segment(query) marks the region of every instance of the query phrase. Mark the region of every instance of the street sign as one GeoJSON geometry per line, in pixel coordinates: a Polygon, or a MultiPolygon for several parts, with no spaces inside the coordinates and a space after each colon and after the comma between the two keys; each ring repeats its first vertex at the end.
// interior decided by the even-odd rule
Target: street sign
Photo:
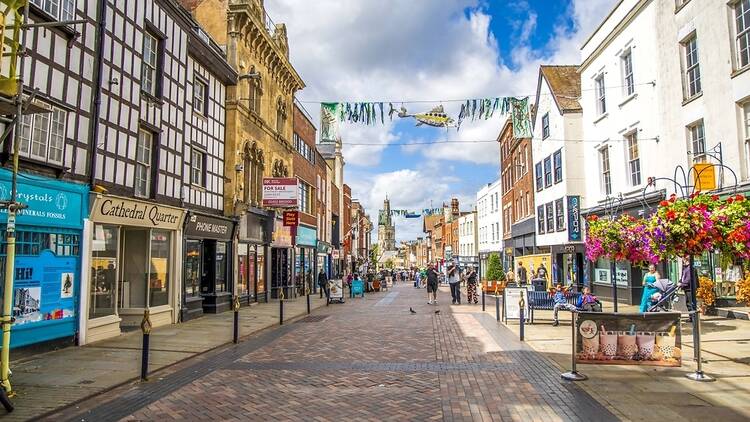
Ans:
{"type": "Polygon", "coordinates": [[[339,259],[340,257],[340,251],[337,249],[333,249],[332,252],[332,259],[339,259]]]}
{"type": "Polygon", "coordinates": [[[293,227],[297,226],[299,223],[299,212],[297,211],[285,211],[283,214],[283,222],[284,226],[293,227]]]}
{"type": "Polygon", "coordinates": [[[296,178],[263,178],[263,184],[262,205],[265,207],[290,208],[295,208],[298,204],[298,183],[296,178]]]}

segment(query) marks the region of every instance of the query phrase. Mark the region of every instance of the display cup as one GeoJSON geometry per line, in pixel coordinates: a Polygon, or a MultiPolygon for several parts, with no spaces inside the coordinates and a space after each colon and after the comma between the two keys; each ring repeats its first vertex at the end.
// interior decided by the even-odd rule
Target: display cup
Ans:
{"type": "Polygon", "coordinates": [[[617,355],[624,358],[628,359],[632,359],[638,351],[638,348],[636,344],[636,337],[635,333],[631,333],[623,331],[619,331],[617,337],[617,355]]]}
{"type": "Polygon", "coordinates": [[[617,346],[618,340],[617,332],[613,331],[604,331],[600,333],[600,350],[605,354],[603,355],[614,357],[617,353],[617,346]]]}
{"type": "Polygon", "coordinates": [[[582,338],[583,354],[588,357],[595,357],[599,350],[599,338],[595,336],[596,337],[590,338],[582,338]]]}
{"type": "Polygon", "coordinates": [[[656,333],[655,342],[657,348],[661,354],[664,360],[671,359],[674,357],[674,354],[676,342],[676,337],[671,335],[667,332],[660,332],[656,333]]]}
{"type": "Polygon", "coordinates": [[[655,340],[655,336],[653,332],[638,332],[636,338],[637,345],[640,358],[646,360],[650,359],[654,351],[655,340]]]}

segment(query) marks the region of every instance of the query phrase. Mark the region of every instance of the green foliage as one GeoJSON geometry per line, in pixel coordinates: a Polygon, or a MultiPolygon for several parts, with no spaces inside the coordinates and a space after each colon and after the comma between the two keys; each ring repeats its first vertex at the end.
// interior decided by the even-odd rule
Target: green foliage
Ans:
{"type": "Polygon", "coordinates": [[[394,261],[392,259],[388,259],[385,263],[385,267],[389,269],[393,269],[395,266],[394,261]]]}
{"type": "Polygon", "coordinates": [[[489,257],[488,262],[488,266],[487,270],[486,275],[487,280],[494,281],[505,281],[505,276],[499,255],[495,253],[491,253],[489,257]]]}

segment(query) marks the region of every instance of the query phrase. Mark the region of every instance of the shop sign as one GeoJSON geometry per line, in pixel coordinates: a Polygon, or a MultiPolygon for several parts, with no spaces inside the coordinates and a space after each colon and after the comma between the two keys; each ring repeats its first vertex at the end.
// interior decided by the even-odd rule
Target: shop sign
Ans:
{"type": "Polygon", "coordinates": [[[332,252],[332,259],[339,259],[340,257],[340,251],[337,249],[333,249],[332,252]]]}
{"type": "Polygon", "coordinates": [[[581,226],[580,203],[580,196],[567,196],[568,224],[568,241],[581,241],[581,226]]]}
{"type": "Polygon", "coordinates": [[[294,227],[299,225],[299,212],[297,211],[284,211],[283,216],[283,222],[284,226],[290,227],[294,227]]]}
{"type": "Polygon", "coordinates": [[[239,234],[239,239],[243,241],[247,241],[258,244],[267,243],[266,235],[269,231],[265,224],[268,220],[254,214],[246,213],[240,221],[239,234]]]}
{"type": "Polygon", "coordinates": [[[291,228],[284,226],[282,220],[275,220],[275,224],[271,246],[278,248],[287,248],[292,247],[292,237],[291,228]]]}
{"type": "Polygon", "coordinates": [[[298,245],[310,246],[315,247],[317,243],[317,233],[315,229],[309,228],[305,226],[297,226],[296,243],[298,245]]]}
{"type": "Polygon", "coordinates": [[[585,364],[646,365],[676,367],[681,366],[681,348],[680,313],[638,313],[628,314],[618,313],[580,312],[576,322],[576,334],[575,359],[577,363],[585,364]]]}
{"type": "Polygon", "coordinates": [[[195,213],[190,213],[187,219],[184,230],[185,236],[230,241],[233,235],[234,222],[227,220],[195,213]]]}
{"type": "Polygon", "coordinates": [[[503,292],[504,315],[506,320],[511,319],[520,319],[520,302],[522,298],[524,302],[524,315],[525,319],[529,317],[529,301],[527,295],[527,289],[524,287],[506,287],[503,292]]]}
{"type": "MultiPolygon", "coordinates": [[[[611,285],[610,273],[611,273],[610,269],[606,268],[595,268],[594,281],[595,284],[600,284],[611,285]]],[[[628,283],[628,273],[626,269],[617,268],[615,280],[618,287],[627,287],[628,283]]]]}
{"type": "Polygon", "coordinates": [[[319,253],[328,255],[327,254],[331,253],[332,247],[331,245],[319,240],[317,243],[317,248],[319,253]]]}
{"type": "Polygon", "coordinates": [[[697,163],[693,165],[695,190],[704,192],[716,189],[716,183],[715,166],[710,163],[697,163]]]}
{"type": "MultiPolygon", "coordinates": [[[[26,174],[22,174],[17,180],[17,201],[25,204],[28,208],[18,211],[15,224],[72,228],[81,228],[83,224],[82,219],[85,214],[88,203],[88,186],[54,180],[26,174]]],[[[10,201],[12,172],[0,168],[0,200],[10,201]]],[[[1,209],[0,214],[0,222],[7,222],[7,209],[1,209]]]]}
{"type": "Polygon", "coordinates": [[[271,207],[294,208],[298,206],[298,182],[296,178],[263,178],[262,206],[267,207],[271,207]]]}
{"type": "Polygon", "coordinates": [[[108,195],[102,195],[95,198],[91,212],[90,219],[98,223],[105,223],[119,225],[135,226],[176,230],[181,227],[185,210],[153,203],[108,195]]]}

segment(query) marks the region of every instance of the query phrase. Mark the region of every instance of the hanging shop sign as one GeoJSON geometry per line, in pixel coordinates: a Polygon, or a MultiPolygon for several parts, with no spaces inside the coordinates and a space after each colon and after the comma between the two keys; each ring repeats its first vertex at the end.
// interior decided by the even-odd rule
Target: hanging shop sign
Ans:
{"type": "Polygon", "coordinates": [[[228,241],[232,239],[233,235],[234,223],[233,221],[191,212],[187,217],[184,232],[185,236],[191,237],[212,239],[228,241]]]}
{"type": "Polygon", "coordinates": [[[113,224],[177,230],[182,226],[185,211],[181,209],[154,203],[107,195],[102,195],[95,198],[91,212],[90,219],[95,222],[113,224]]]}
{"type": "Polygon", "coordinates": [[[299,225],[299,212],[297,211],[284,211],[283,216],[283,225],[289,227],[295,227],[299,225]]]}
{"type": "MultiPolygon", "coordinates": [[[[88,186],[53,180],[23,173],[17,180],[17,200],[28,207],[19,211],[16,217],[16,225],[51,226],[69,228],[82,228],[82,220],[87,202],[88,186]]],[[[0,200],[10,201],[12,173],[5,169],[0,169],[0,200]]],[[[0,214],[0,221],[7,222],[7,209],[1,209],[0,214]]]]}
{"type": "Polygon", "coordinates": [[[326,255],[331,253],[332,249],[332,245],[324,241],[318,239],[317,244],[317,249],[320,254],[324,254],[326,255]]]}
{"type": "Polygon", "coordinates": [[[567,196],[568,224],[568,241],[581,241],[581,227],[580,204],[580,196],[567,196]]]}
{"type": "Polygon", "coordinates": [[[635,313],[631,314],[615,313],[595,313],[583,312],[578,315],[576,323],[576,338],[575,357],[577,363],[586,364],[647,365],[676,367],[681,366],[681,348],[680,313],[635,313]]]}
{"type": "Polygon", "coordinates": [[[332,259],[339,259],[340,257],[340,250],[338,249],[333,249],[331,253],[332,259]]]}
{"type": "Polygon", "coordinates": [[[299,225],[301,226],[297,226],[296,241],[296,245],[302,246],[306,246],[315,247],[317,243],[317,230],[304,226],[299,225]]]}
{"type": "Polygon", "coordinates": [[[267,207],[292,208],[298,207],[298,182],[296,178],[263,178],[262,206],[267,207]]]}
{"type": "Polygon", "coordinates": [[[695,190],[705,192],[716,189],[716,181],[715,166],[710,163],[697,163],[693,165],[695,190]]]}

